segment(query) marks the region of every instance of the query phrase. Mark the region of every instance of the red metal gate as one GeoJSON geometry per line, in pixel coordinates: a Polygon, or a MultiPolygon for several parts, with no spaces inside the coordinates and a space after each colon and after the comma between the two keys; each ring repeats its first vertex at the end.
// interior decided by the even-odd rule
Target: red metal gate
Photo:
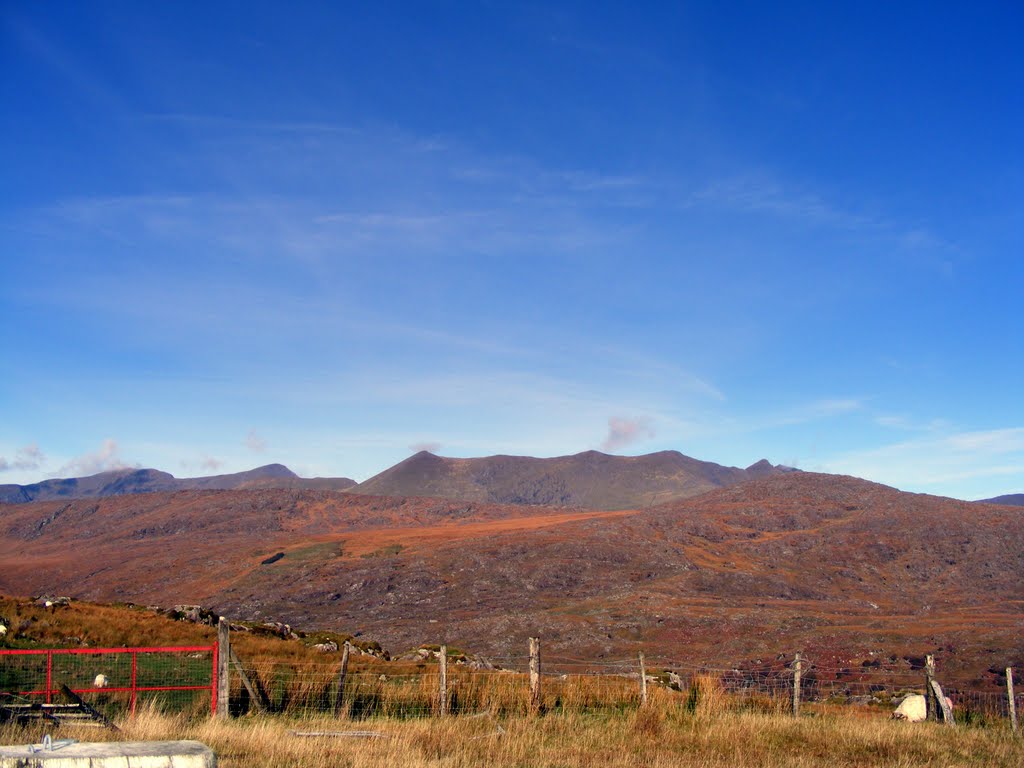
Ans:
{"type": "Polygon", "coordinates": [[[77,695],[103,693],[128,693],[130,713],[134,716],[139,693],[181,691],[211,691],[211,712],[216,712],[217,696],[217,643],[205,646],[49,649],[0,649],[0,690],[9,694],[25,697],[45,697],[46,703],[52,703],[53,696],[60,693],[60,684],[66,684],[77,695]],[[197,680],[209,671],[208,682],[197,680]],[[204,663],[206,654],[210,655],[209,667],[204,663]],[[144,663],[140,670],[140,655],[144,663]]]}

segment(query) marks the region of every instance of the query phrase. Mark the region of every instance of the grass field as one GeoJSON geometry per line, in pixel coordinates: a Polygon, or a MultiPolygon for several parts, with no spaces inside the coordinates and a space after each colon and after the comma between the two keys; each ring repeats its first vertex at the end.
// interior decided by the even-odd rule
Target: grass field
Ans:
{"type": "MultiPolygon", "coordinates": [[[[140,740],[197,739],[214,749],[223,768],[295,767],[310,768],[383,768],[387,766],[463,768],[486,766],[490,768],[592,768],[596,766],[649,767],[665,766],[749,768],[771,766],[790,768],[866,766],[905,768],[912,766],[1004,766],[1008,768],[1024,765],[1024,741],[1005,727],[952,729],[930,724],[909,724],[878,718],[858,718],[843,714],[806,716],[801,718],[751,712],[715,711],[687,712],[683,709],[652,707],[618,715],[492,718],[488,717],[394,720],[385,718],[358,721],[272,717],[248,717],[230,721],[192,720],[143,711],[135,720],[121,720],[121,732],[63,729],[53,735],[88,740],[140,740]],[[376,731],[378,738],[300,737],[293,732],[358,730],[376,731]]],[[[8,725],[0,729],[0,743],[28,743],[42,739],[42,727],[25,728],[8,725]]]]}
{"type": "MultiPolygon", "coordinates": [[[[437,718],[435,665],[362,658],[354,664],[340,719],[314,713],[308,702],[332,703],[338,659],[321,656],[302,642],[238,633],[236,647],[248,663],[251,675],[273,693],[274,715],[249,714],[226,721],[208,719],[208,700],[174,716],[143,703],[136,719],[126,718],[123,707],[104,707],[117,718],[121,731],[0,725],[0,744],[22,744],[41,741],[43,735],[84,740],[196,739],[213,747],[223,767],[301,766],[305,768],[411,766],[514,768],[626,766],[685,766],[751,768],[758,766],[876,766],[902,768],[913,766],[1024,766],[1024,738],[1012,734],[1005,717],[963,717],[970,725],[910,724],[888,720],[889,708],[806,702],[800,719],[787,715],[787,696],[734,696],[710,675],[691,678],[689,691],[673,692],[662,686],[651,688],[649,705],[641,708],[636,681],[614,676],[544,679],[543,715],[530,715],[526,675],[449,670],[453,707],[464,714],[437,718]],[[299,737],[293,731],[355,731],[375,731],[377,738],[299,737]]],[[[20,599],[0,598],[0,610],[12,628],[2,645],[9,647],[111,646],[121,644],[205,644],[213,641],[213,628],[168,619],[145,610],[79,603],[53,613],[20,599]]],[[[119,674],[105,658],[103,672],[115,678],[119,674]]],[[[83,668],[80,677],[87,681],[96,670],[83,668]]],[[[235,678],[232,696],[242,693],[235,678]]]]}

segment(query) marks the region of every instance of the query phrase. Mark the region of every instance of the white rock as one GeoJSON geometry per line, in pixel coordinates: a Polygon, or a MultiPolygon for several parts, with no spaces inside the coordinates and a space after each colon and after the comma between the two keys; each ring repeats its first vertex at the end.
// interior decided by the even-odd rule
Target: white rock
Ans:
{"type": "Polygon", "coordinates": [[[894,712],[892,716],[893,719],[904,720],[911,722],[923,722],[926,718],[926,705],[925,696],[920,694],[912,694],[905,697],[894,712]]]}

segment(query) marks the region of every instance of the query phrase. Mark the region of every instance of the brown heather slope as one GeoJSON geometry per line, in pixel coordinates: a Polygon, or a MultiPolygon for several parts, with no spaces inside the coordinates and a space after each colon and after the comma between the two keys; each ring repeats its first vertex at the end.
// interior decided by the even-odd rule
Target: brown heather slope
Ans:
{"type": "Polygon", "coordinates": [[[989,665],[1024,664],[1024,509],[904,493],[854,478],[792,472],[638,512],[596,512],[308,492],[207,492],[0,507],[0,590],[13,593],[57,592],[90,598],[170,604],[196,600],[240,619],[273,618],[304,627],[363,632],[396,652],[420,643],[444,641],[487,654],[521,654],[527,635],[540,634],[550,652],[593,658],[633,653],[637,648],[698,662],[733,663],[802,649],[821,661],[852,665],[872,658],[936,652],[947,667],[981,678],[989,665]],[[286,555],[270,565],[260,563],[276,551],[286,555]]]}
{"type": "Polygon", "coordinates": [[[537,524],[564,519],[566,510],[480,504],[437,499],[385,498],[324,491],[273,490],[253,491],[183,491],[0,506],[0,590],[13,594],[60,593],[109,600],[184,602],[206,600],[219,589],[259,567],[262,560],[283,550],[287,552],[279,569],[302,563],[329,560],[343,548],[348,556],[359,554],[377,538],[389,543],[400,531],[419,532],[444,523],[458,532],[470,524],[511,520],[529,514],[537,524]],[[344,545],[345,539],[357,534],[362,544],[344,545]]]}
{"type": "Polygon", "coordinates": [[[551,458],[500,455],[480,458],[446,458],[422,451],[352,488],[353,492],[385,496],[432,496],[492,503],[553,505],[601,509],[638,509],[680,498],[685,498],[768,475],[794,471],[787,468],[774,466],[763,460],[743,470],[694,459],[675,451],[665,451],[639,456],[613,456],[596,451],[551,458]]]}

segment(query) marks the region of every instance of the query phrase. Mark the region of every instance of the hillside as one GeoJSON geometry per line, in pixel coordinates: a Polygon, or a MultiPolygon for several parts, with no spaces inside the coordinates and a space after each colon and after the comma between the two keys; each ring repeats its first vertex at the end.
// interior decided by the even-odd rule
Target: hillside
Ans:
{"type": "Polygon", "coordinates": [[[644,508],[662,502],[694,496],[715,489],[790,470],[774,466],[763,460],[745,469],[724,466],[691,458],[675,451],[666,451],[639,456],[615,456],[593,451],[563,457],[541,458],[503,455],[479,458],[446,458],[422,451],[352,488],[352,492],[386,496],[428,496],[507,504],[537,504],[611,510],[644,508]]]}
{"type": "Polygon", "coordinates": [[[51,479],[28,485],[0,485],[0,503],[21,503],[59,499],[90,498],[201,489],[214,490],[277,488],[333,490],[344,490],[356,484],[350,478],[301,478],[282,464],[271,464],[239,473],[189,478],[176,478],[171,474],[153,469],[127,469],[110,471],[80,478],[51,479]]]}
{"type": "Polygon", "coordinates": [[[14,594],[60,593],[92,599],[171,604],[197,601],[239,619],[274,618],[299,626],[364,632],[395,650],[438,639],[490,653],[518,653],[529,634],[540,634],[551,649],[593,655],[629,653],[639,645],[655,652],[726,661],[802,649],[849,660],[875,653],[919,655],[933,650],[973,665],[1024,663],[1018,636],[1024,613],[1024,510],[906,493],[855,478],[789,472],[641,511],[609,512],[308,491],[201,491],[0,506],[0,590],[14,594]]]}

